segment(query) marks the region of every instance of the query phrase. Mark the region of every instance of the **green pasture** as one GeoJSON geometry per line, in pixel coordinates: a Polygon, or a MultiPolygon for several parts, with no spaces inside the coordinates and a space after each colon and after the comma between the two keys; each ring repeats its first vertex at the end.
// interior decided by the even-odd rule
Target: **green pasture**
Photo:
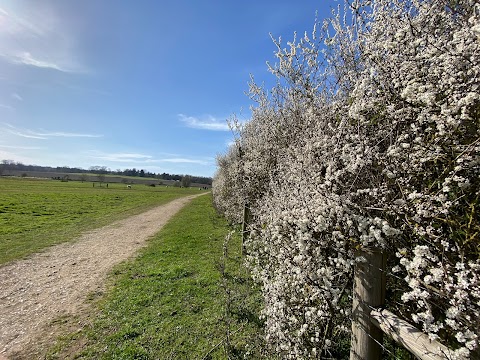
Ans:
{"type": "Polygon", "coordinates": [[[0,264],[32,254],[52,245],[72,240],[83,231],[95,228],[143,211],[154,206],[162,204],[179,197],[199,193],[199,189],[193,188],[188,189],[160,186],[153,187],[142,185],[133,185],[129,190],[125,184],[103,184],[95,183],[74,181],[66,182],[51,180],[42,180],[23,178],[9,178],[1,177],[0,182],[0,264]]]}
{"type": "Polygon", "coordinates": [[[92,294],[92,305],[95,309],[87,321],[83,320],[84,328],[63,336],[47,355],[48,359],[223,359],[265,358],[262,341],[262,323],[258,317],[261,300],[261,294],[253,284],[243,265],[239,232],[231,236],[228,242],[223,241],[230,230],[224,218],[220,217],[213,208],[211,196],[203,196],[195,199],[175,216],[140,252],[138,257],[116,267],[110,277],[109,291],[98,299],[98,294],[92,294]]]}

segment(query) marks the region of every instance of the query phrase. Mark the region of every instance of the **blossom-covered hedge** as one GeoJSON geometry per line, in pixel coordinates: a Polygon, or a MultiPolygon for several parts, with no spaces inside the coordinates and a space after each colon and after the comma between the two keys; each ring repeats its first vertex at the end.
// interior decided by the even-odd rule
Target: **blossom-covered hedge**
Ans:
{"type": "Polygon", "coordinates": [[[239,132],[238,140],[218,161],[218,170],[213,183],[214,203],[233,221],[241,221],[243,205],[249,203],[253,218],[249,240],[247,261],[256,279],[261,283],[265,301],[264,311],[268,341],[285,358],[306,358],[339,357],[343,340],[349,337],[353,270],[356,250],[364,248],[382,248],[388,255],[388,307],[455,351],[449,357],[463,359],[478,353],[480,321],[480,3],[476,0],[361,0],[345,2],[345,7],[334,12],[332,18],[316,25],[313,32],[284,45],[275,39],[277,63],[268,68],[277,78],[277,86],[268,91],[252,83],[250,92],[257,105],[252,109],[252,118],[239,132]]]}

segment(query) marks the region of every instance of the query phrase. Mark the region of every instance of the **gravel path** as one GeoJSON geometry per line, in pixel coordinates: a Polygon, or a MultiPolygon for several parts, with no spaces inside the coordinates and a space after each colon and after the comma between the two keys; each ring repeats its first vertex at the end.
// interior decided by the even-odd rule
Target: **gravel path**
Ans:
{"type": "Polygon", "coordinates": [[[108,273],[113,266],[131,257],[135,252],[146,244],[146,240],[158,232],[167,222],[174,215],[193,198],[200,195],[195,195],[174,200],[169,203],[98,229],[86,233],[73,243],[65,243],[50,248],[44,252],[36,254],[24,260],[15,261],[0,267],[0,359],[27,359],[40,356],[42,349],[52,344],[58,334],[54,324],[61,319],[77,315],[86,309],[87,295],[97,292],[101,293],[108,273]]]}

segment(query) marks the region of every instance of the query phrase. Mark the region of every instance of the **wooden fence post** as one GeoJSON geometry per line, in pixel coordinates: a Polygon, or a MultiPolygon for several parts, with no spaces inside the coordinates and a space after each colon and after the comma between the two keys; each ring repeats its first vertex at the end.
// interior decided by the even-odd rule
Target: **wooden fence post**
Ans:
{"type": "Polygon", "coordinates": [[[356,257],[362,257],[366,260],[356,264],[355,271],[353,295],[352,324],[352,334],[351,343],[350,360],[380,360],[382,355],[382,344],[383,334],[381,330],[373,325],[370,317],[371,307],[381,307],[385,301],[385,291],[386,281],[385,277],[386,255],[380,250],[376,249],[368,250],[369,249],[357,252],[356,257]]]}
{"type": "Polygon", "coordinates": [[[251,215],[250,208],[248,203],[245,203],[244,206],[243,216],[242,233],[242,255],[246,254],[245,253],[245,242],[249,234],[249,230],[248,227],[250,223],[251,219],[251,215]]]}

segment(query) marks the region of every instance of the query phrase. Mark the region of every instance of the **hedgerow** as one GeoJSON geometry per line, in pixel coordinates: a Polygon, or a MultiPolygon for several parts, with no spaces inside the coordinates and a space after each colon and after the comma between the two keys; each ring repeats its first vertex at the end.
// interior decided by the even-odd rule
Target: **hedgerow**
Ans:
{"type": "Polygon", "coordinates": [[[360,249],[381,248],[388,256],[388,271],[395,283],[386,305],[427,333],[431,339],[437,339],[452,348],[449,359],[467,359],[479,350],[478,336],[480,325],[480,215],[480,4],[478,0],[361,0],[347,1],[333,13],[332,18],[316,23],[312,33],[298,36],[284,46],[280,39],[275,39],[277,63],[268,66],[278,84],[268,91],[252,81],[249,92],[256,103],[250,121],[239,129],[237,139],[225,155],[219,156],[213,189],[215,205],[233,221],[241,221],[243,205],[248,204],[252,213],[246,259],[256,280],[262,285],[267,341],[285,358],[312,358],[339,357],[344,338],[349,337],[354,263],[362,260],[355,252],[360,249]]]}

